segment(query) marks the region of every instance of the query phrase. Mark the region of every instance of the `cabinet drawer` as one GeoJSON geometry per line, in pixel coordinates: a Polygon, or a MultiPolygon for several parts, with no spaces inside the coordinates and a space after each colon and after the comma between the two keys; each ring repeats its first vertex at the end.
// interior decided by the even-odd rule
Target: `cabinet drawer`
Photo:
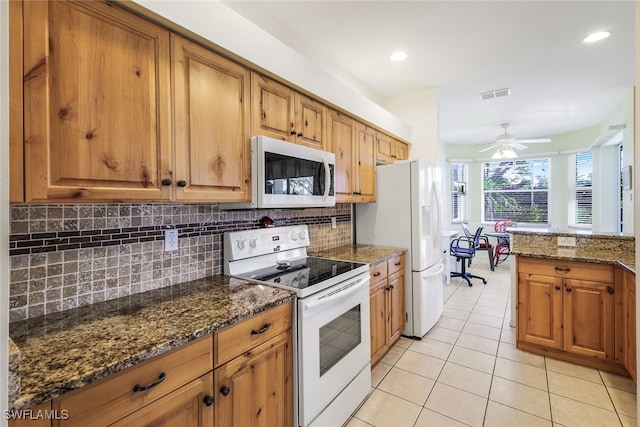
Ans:
{"type": "Polygon", "coordinates": [[[214,334],[215,362],[215,367],[219,366],[288,329],[292,327],[292,303],[289,302],[256,315],[237,324],[230,326],[219,331],[214,334]]]}
{"type": "Polygon", "coordinates": [[[585,280],[598,282],[613,283],[614,277],[613,265],[557,260],[553,260],[519,257],[518,260],[518,271],[521,273],[529,273],[533,274],[585,280]]]}
{"type": "Polygon", "coordinates": [[[371,285],[372,284],[374,284],[379,281],[386,278],[388,274],[387,271],[387,267],[388,267],[386,262],[382,262],[374,266],[370,266],[371,285]]]}
{"type": "Polygon", "coordinates": [[[56,399],[54,403],[54,409],[67,410],[70,418],[60,421],[60,426],[108,425],[124,417],[193,380],[212,370],[212,338],[210,334],[194,342],[125,370],[81,389],[76,393],[56,399]],[[147,386],[155,382],[159,383],[146,390],[134,391],[135,386],[147,386]]]}
{"type": "Polygon", "coordinates": [[[405,268],[405,255],[403,254],[401,255],[396,257],[388,261],[387,260],[388,270],[388,274],[390,275],[396,272],[405,268]]]}

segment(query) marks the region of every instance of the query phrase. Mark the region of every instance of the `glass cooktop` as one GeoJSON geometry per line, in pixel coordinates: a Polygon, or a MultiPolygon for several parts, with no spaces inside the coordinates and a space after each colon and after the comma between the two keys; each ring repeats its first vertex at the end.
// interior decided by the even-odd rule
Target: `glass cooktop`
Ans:
{"type": "Polygon", "coordinates": [[[345,274],[345,278],[350,277],[352,271],[366,265],[361,263],[353,262],[349,262],[316,257],[307,257],[290,261],[278,261],[278,263],[267,267],[237,275],[239,277],[296,289],[304,289],[338,277],[345,274]]]}

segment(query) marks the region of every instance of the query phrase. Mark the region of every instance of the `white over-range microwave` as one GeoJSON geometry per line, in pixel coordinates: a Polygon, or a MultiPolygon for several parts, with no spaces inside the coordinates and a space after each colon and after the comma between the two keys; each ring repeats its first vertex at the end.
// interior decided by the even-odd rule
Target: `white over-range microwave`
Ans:
{"type": "Polygon", "coordinates": [[[225,203],[220,205],[222,209],[276,208],[330,207],[335,205],[335,154],[300,145],[263,136],[255,136],[251,138],[252,168],[251,172],[252,180],[252,197],[251,202],[238,203],[225,203]]]}

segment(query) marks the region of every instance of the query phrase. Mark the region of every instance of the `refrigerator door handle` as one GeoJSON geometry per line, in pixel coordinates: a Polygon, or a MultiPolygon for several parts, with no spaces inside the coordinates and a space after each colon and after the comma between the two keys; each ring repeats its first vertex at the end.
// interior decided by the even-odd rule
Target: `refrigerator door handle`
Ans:
{"type": "Polygon", "coordinates": [[[437,275],[441,275],[444,270],[444,267],[442,263],[440,263],[440,265],[437,271],[430,275],[427,275],[423,276],[423,279],[428,279],[432,277],[437,275]]]}

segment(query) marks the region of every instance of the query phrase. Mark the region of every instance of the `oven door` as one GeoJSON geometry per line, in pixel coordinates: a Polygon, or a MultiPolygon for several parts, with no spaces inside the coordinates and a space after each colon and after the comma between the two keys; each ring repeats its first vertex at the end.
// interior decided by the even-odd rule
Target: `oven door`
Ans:
{"type": "Polygon", "coordinates": [[[262,136],[252,138],[252,154],[257,157],[256,183],[257,203],[257,208],[310,207],[326,207],[335,205],[334,177],[335,171],[335,154],[262,136]]]}
{"type": "MultiPolygon", "coordinates": [[[[369,272],[367,272],[306,298],[298,300],[298,360],[300,388],[299,407],[301,425],[306,426],[324,410],[336,397],[368,364],[370,360],[369,272]]],[[[340,398],[360,399],[347,393],[340,398]]],[[[353,402],[353,410],[362,402],[353,402]]]]}

